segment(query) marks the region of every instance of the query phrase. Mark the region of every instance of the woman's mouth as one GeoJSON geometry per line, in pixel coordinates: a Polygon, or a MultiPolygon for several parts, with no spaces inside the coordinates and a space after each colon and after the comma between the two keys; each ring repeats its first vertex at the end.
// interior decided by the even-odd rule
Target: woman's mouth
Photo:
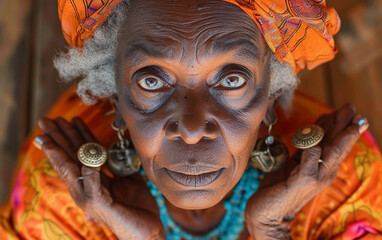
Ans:
{"type": "Polygon", "coordinates": [[[206,186],[210,184],[220,177],[221,173],[223,172],[224,168],[223,168],[219,170],[200,174],[186,174],[169,170],[165,168],[166,173],[170,176],[171,179],[180,184],[187,187],[193,187],[197,188],[198,187],[202,187],[206,186]]]}

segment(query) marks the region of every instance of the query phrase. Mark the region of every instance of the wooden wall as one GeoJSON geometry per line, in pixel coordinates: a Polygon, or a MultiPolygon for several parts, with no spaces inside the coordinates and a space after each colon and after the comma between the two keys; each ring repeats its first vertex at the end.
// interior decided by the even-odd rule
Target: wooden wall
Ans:
{"type": "MultiPolygon", "coordinates": [[[[62,36],[57,15],[57,0],[0,0],[0,119],[0,203],[4,200],[7,194],[10,176],[16,160],[17,151],[21,141],[35,125],[37,119],[47,111],[57,98],[69,86],[58,82],[57,74],[52,65],[52,59],[56,53],[65,48],[65,42],[62,36]]],[[[382,140],[382,42],[378,37],[382,36],[382,1],[378,0],[332,0],[327,2],[338,10],[343,21],[342,30],[336,37],[337,44],[340,52],[334,61],[323,65],[312,71],[305,71],[301,73],[301,81],[300,90],[309,93],[324,102],[336,108],[347,102],[353,102],[358,110],[370,119],[371,129],[381,147],[382,140]]]]}
{"type": "Polygon", "coordinates": [[[57,74],[53,67],[52,60],[57,52],[64,49],[65,45],[57,15],[57,1],[53,0],[0,0],[0,107],[0,203],[6,199],[10,177],[17,159],[17,152],[21,142],[36,124],[37,119],[49,109],[56,99],[68,86],[58,82],[57,74]]]}

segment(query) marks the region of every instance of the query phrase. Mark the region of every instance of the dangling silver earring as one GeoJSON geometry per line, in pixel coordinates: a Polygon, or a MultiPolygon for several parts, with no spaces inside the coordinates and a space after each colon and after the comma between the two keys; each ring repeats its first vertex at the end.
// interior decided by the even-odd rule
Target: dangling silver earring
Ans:
{"type": "Polygon", "coordinates": [[[255,167],[265,172],[270,172],[275,171],[283,167],[288,159],[289,153],[287,148],[285,144],[279,139],[271,135],[273,125],[277,122],[277,115],[275,114],[275,120],[269,124],[268,131],[268,136],[261,139],[257,141],[255,148],[250,157],[249,162],[251,164],[255,167]]]}
{"type": "Polygon", "coordinates": [[[137,173],[140,169],[141,163],[137,155],[135,150],[128,140],[124,136],[124,130],[115,126],[115,124],[113,121],[112,128],[117,132],[119,141],[112,145],[108,151],[109,157],[107,164],[108,167],[112,173],[120,177],[127,176],[137,173]]]}

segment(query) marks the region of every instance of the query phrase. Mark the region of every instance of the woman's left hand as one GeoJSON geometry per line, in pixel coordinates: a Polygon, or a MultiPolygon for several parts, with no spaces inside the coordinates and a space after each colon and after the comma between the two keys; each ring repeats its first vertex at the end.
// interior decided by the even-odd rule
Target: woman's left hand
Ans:
{"type": "Polygon", "coordinates": [[[62,118],[52,119],[44,118],[39,121],[40,126],[45,133],[37,137],[34,143],[40,149],[41,149],[51,165],[66,186],[73,200],[84,213],[94,221],[104,224],[110,228],[119,239],[165,239],[165,231],[159,215],[159,209],[144,180],[139,173],[126,177],[118,177],[112,178],[103,173],[99,167],[94,168],[82,165],[78,159],[77,154],[79,148],[84,144],[90,142],[98,142],[91,132],[82,120],[76,117],[69,122],[62,118]]]}
{"type": "Polygon", "coordinates": [[[367,121],[359,126],[358,122],[363,119],[361,115],[355,113],[354,107],[350,105],[345,105],[340,109],[331,114],[322,116],[316,124],[321,126],[325,131],[325,137],[322,143],[318,146],[302,151],[300,163],[291,172],[287,179],[272,186],[264,188],[255,193],[249,200],[246,207],[246,221],[247,227],[251,235],[255,239],[290,239],[289,234],[289,223],[294,217],[297,212],[309,201],[333,182],[336,177],[338,169],[360,136],[368,127],[367,121]],[[320,158],[324,161],[322,163],[318,162],[320,158]]]}

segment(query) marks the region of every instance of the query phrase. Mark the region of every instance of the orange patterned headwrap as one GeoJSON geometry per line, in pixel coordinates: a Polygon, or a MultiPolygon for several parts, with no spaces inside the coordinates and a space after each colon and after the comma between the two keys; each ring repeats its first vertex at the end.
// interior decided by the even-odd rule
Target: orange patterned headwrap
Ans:
{"type": "MultiPolygon", "coordinates": [[[[326,6],[326,0],[222,0],[239,6],[246,14],[251,17],[258,26],[269,46],[280,62],[286,62],[290,64],[296,73],[300,70],[306,68],[311,69],[334,58],[337,51],[334,42],[333,37],[338,31],[340,27],[340,20],[335,10],[326,6]]],[[[85,41],[93,36],[95,29],[105,21],[112,10],[122,0],[58,0],[59,14],[62,24],[63,33],[68,43],[74,47],[82,47],[85,41]]]]}

